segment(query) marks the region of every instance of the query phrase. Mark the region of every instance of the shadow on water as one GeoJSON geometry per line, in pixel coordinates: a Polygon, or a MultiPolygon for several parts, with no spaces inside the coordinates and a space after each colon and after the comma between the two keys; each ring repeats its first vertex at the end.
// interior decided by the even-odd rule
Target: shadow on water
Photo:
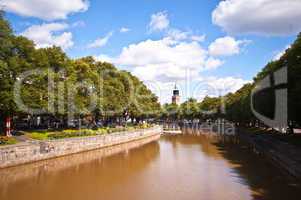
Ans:
{"type": "Polygon", "coordinates": [[[250,188],[252,192],[252,196],[254,200],[295,200],[300,199],[301,195],[301,189],[300,182],[294,180],[278,168],[269,163],[264,157],[253,152],[245,145],[239,142],[239,141],[236,137],[229,138],[229,136],[223,136],[225,137],[220,137],[214,140],[211,144],[216,146],[219,152],[224,158],[230,162],[233,170],[232,172],[233,176],[237,176],[237,173],[243,179],[241,183],[246,185],[250,188]]]}
{"type": "Polygon", "coordinates": [[[250,150],[248,147],[240,142],[236,136],[219,136],[200,134],[190,134],[163,137],[163,140],[166,140],[172,143],[175,148],[178,144],[191,145],[196,145],[200,144],[201,151],[209,157],[219,160],[226,160],[229,164],[232,176],[238,178],[239,183],[248,186],[251,192],[252,199],[257,200],[298,200],[301,196],[301,184],[284,173],[278,168],[269,163],[263,156],[258,155],[250,150]]]}

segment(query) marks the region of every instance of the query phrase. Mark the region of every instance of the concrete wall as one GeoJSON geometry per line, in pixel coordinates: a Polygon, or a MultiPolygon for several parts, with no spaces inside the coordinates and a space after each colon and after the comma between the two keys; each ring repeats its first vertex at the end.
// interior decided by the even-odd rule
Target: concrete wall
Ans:
{"type": "Polygon", "coordinates": [[[109,135],[99,136],[85,137],[71,138],[56,140],[47,141],[33,142],[8,146],[0,147],[0,168],[4,168],[37,161],[53,158],[86,151],[102,148],[125,143],[143,139],[156,136],[160,136],[162,132],[162,128],[158,126],[152,128],[133,131],[127,132],[114,133],[109,135]]]}
{"type": "MultiPolygon", "coordinates": [[[[46,174],[49,175],[55,174],[58,172],[67,170],[70,171],[76,171],[80,170],[83,165],[96,162],[100,163],[103,162],[104,158],[121,153],[125,156],[130,155],[134,153],[136,148],[139,148],[145,145],[159,145],[156,141],[160,139],[160,134],[155,134],[152,136],[148,137],[138,140],[108,147],[98,149],[70,155],[57,158],[44,160],[23,165],[18,165],[18,166],[0,169],[0,194],[4,194],[6,190],[5,186],[6,187],[19,181],[32,178],[38,182],[40,178],[45,176],[46,174]],[[157,144],[150,144],[155,143],[157,144]]],[[[148,158],[154,154],[160,153],[155,151],[147,152],[148,158]]]]}

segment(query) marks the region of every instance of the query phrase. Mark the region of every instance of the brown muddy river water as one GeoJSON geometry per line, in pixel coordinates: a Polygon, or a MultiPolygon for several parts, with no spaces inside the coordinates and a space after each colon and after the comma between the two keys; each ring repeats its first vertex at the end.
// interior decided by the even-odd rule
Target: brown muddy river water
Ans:
{"type": "Polygon", "coordinates": [[[160,140],[130,150],[120,151],[112,149],[105,152],[99,150],[22,166],[0,170],[0,200],[7,200],[246,200],[257,199],[286,200],[301,199],[301,190],[299,186],[287,179],[274,167],[266,163],[264,159],[251,153],[240,145],[221,141],[203,136],[181,135],[177,136],[163,136],[160,140]],[[115,153],[114,155],[104,156],[115,153]]]}

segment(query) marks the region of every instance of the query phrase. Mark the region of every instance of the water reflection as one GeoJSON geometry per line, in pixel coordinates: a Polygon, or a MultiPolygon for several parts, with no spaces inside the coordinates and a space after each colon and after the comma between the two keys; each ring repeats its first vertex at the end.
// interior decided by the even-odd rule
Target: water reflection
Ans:
{"type": "Polygon", "coordinates": [[[64,157],[6,169],[0,170],[0,200],[11,199],[16,200],[20,199],[25,200],[46,199],[84,199],[90,197],[93,199],[99,199],[99,194],[111,189],[116,185],[122,184],[134,176],[134,173],[138,173],[155,159],[159,156],[160,147],[157,141],[146,144],[147,140],[144,141],[124,144],[107,148],[64,157]]]}
{"type": "Polygon", "coordinates": [[[69,199],[80,200],[85,199],[90,200],[120,200],[152,200],[156,199],[161,200],[171,199],[176,200],[212,200],[234,200],[271,199],[275,200],[286,199],[290,200],[299,199],[301,190],[281,175],[279,171],[267,163],[261,158],[251,153],[233,137],[229,138],[216,137],[205,135],[179,135],[175,136],[164,136],[157,142],[153,142],[131,150],[121,150],[112,156],[96,151],[69,157],[50,163],[33,167],[26,166],[0,171],[0,200],[38,200],[69,199]],[[25,172],[23,176],[19,175],[25,172]]]}
{"type": "MultiPolygon", "coordinates": [[[[279,169],[272,165],[264,159],[264,157],[257,155],[249,150],[246,145],[242,144],[236,136],[228,136],[214,135],[210,134],[208,135],[189,130],[185,135],[180,135],[165,137],[162,140],[169,141],[175,149],[182,145],[191,147],[195,145],[200,147],[202,153],[211,158],[222,161],[226,161],[227,165],[229,168],[230,176],[234,178],[236,182],[249,188],[250,196],[248,199],[273,200],[277,200],[290,199],[288,200],[300,199],[301,195],[301,184],[285,174],[279,169]]],[[[220,177],[220,181],[224,181],[222,177],[220,177]]]]}
{"type": "Polygon", "coordinates": [[[226,159],[231,163],[233,169],[232,176],[236,176],[238,175],[242,177],[244,181],[241,183],[249,186],[252,192],[253,199],[280,200],[287,199],[289,200],[300,199],[301,195],[301,189],[300,182],[298,182],[282,172],[280,169],[276,168],[266,161],[263,157],[250,152],[248,148],[242,144],[239,144],[231,142],[226,143],[220,141],[216,141],[215,144],[218,148],[222,156],[226,159]]]}

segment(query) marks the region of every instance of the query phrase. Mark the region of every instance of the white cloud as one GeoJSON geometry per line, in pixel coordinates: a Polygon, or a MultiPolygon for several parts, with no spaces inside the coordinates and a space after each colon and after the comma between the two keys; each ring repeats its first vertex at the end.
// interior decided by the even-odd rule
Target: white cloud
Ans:
{"type": "Polygon", "coordinates": [[[4,10],[10,12],[15,13],[22,16],[35,17],[42,19],[47,20],[66,19],[68,15],[74,13],[79,12],[83,12],[87,10],[89,6],[88,0],[62,0],[58,1],[50,0],[1,0],[0,5],[3,6],[4,10]]]}
{"type": "Polygon", "coordinates": [[[122,27],[120,30],[121,33],[125,33],[131,31],[130,29],[126,27],[122,27]]]}
{"type": "Polygon", "coordinates": [[[188,39],[188,38],[190,34],[191,33],[187,31],[187,32],[182,31],[177,29],[170,29],[169,31],[168,29],[167,36],[174,40],[180,41],[178,40],[184,40],[188,39]]]}
{"type": "Polygon", "coordinates": [[[215,69],[224,64],[224,61],[213,57],[209,55],[207,50],[201,46],[199,42],[189,40],[191,34],[183,35],[179,32],[175,32],[180,34],[171,36],[171,34],[159,40],[147,40],[132,44],[126,47],[124,47],[119,55],[115,57],[111,57],[106,55],[101,55],[96,57],[97,60],[111,62],[122,68],[132,72],[132,73],[138,77],[158,96],[161,103],[166,103],[171,101],[171,93],[176,81],[181,89],[182,101],[185,101],[187,97],[195,97],[199,99],[205,93],[212,96],[217,96],[222,93],[223,94],[235,91],[248,81],[239,78],[229,77],[218,78],[214,77],[202,77],[201,73],[202,71],[215,69]],[[203,87],[194,89],[187,85],[197,85],[199,84],[203,87]]]}
{"type": "Polygon", "coordinates": [[[214,41],[214,42],[210,44],[209,49],[209,54],[213,56],[229,56],[233,55],[238,54],[240,53],[240,49],[241,45],[248,43],[250,41],[235,40],[234,38],[227,36],[225,37],[219,38],[214,41]]]}
{"type": "Polygon", "coordinates": [[[85,27],[86,25],[86,23],[84,21],[80,20],[81,21],[77,21],[72,24],[73,29],[74,28],[85,27]]]}
{"type": "Polygon", "coordinates": [[[169,26],[170,21],[169,23],[169,21],[167,12],[163,11],[164,12],[159,12],[154,14],[151,16],[151,20],[149,24],[149,27],[151,31],[161,31],[168,28],[169,26]]]}
{"type": "Polygon", "coordinates": [[[301,29],[301,11],[301,1],[299,0],[228,0],[222,0],[212,14],[212,19],[213,23],[221,27],[229,33],[240,34],[247,34],[270,35],[289,35],[298,33],[301,29]]]}
{"type": "Polygon", "coordinates": [[[279,60],[283,55],[284,55],[285,51],[284,49],[283,51],[279,52],[274,56],[272,60],[275,61],[279,60]]]}
{"type": "Polygon", "coordinates": [[[123,65],[136,68],[132,71],[144,80],[149,80],[153,79],[160,80],[171,80],[182,79],[185,77],[187,70],[195,71],[196,74],[201,70],[205,69],[205,63],[207,52],[196,42],[178,42],[176,43],[168,38],[162,38],[164,39],[153,41],[155,40],[147,40],[136,44],[132,44],[127,47],[123,48],[121,53],[116,60],[119,65],[123,65]]]}
{"type": "Polygon", "coordinates": [[[177,43],[181,41],[189,41],[202,42],[204,41],[206,37],[204,34],[202,35],[195,34],[191,31],[190,30],[186,31],[170,27],[169,26],[170,21],[169,21],[168,17],[167,12],[158,12],[160,13],[153,14],[151,18],[151,23],[150,21],[149,27],[151,32],[165,30],[164,33],[166,38],[167,40],[167,38],[175,43],[177,43]]]}
{"type": "Polygon", "coordinates": [[[114,63],[114,58],[111,57],[107,55],[103,54],[102,54],[98,56],[94,56],[94,58],[95,60],[103,62],[114,63]]]}
{"type": "Polygon", "coordinates": [[[26,37],[34,41],[36,45],[37,48],[43,48],[53,46],[53,45],[62,47],[63,49],[67,49],[73,46],[74,43],[72,39],[72,33],[70,32],[61,32],[69,28],[68,24],[62,23],[47,23],[49,24],[43,23],[45,24],[31,26],[21,33],[21,35],[26,37]]]}
{"type": "Polygon", "coordinates": [[[220,78],[214,77],[210,77],[203,80],[206,82],[206,83],[217,91],[220,92],[220,95],[224,95],[230,92],[234,92],[241,88],[244,84],[248,83],[251,81],[247,81],[240,78],[230,77],[224,77],[220,78]]]}
{"type": "Polygon", "coordinates": [[[274,56],[272,60],[275,61],[279,60],[285,53],[288,48],[290,48],[290,45],[288,45],[282,50],[277,52],[274,56]]]}
{"type": "Polygon", "coordinates": [[[194,88],[191,96],[200,100],[202,100],[205,96],[216,97],[225,95],[231,92],[233,93],[240,89],[243,85],[251,82],[241,78],[233,77],[230,76],[226,77],[218,77],[213,76],[209,77],[201,77],[197,80],[196,85],[196,87],[194,88]]]}
{"type": "Polygon", "coordinates": [[[113,33],[112,31],[108,33],[107,34],[105,37],[96,39],[95,41],[89,44],[88,43],[88,48],[96,48],[105,46],[111,37],[112,37],[113,33]]]}
{"type": "Polygon", "coordinates": [[[217,59],[210,57],[206,60],[206,64],[205,65],[206,69],[215,69],[219,67],[224,64],[224,62],[218,59],[217,59]]]}
{"type": "Polygon", "coordinates": [[[191,38],[191,40],[199,42],[201,42],[205,41],[206,37],[206,35],[192,35],[191,38]]]}
{"type": "MultiPolygon", "coordinates": [[[[130,70],[136,75],[143,80],[154,80],[164,82],[183,80],[186,79],[188,74],[193,78],[198,77],[200,72],[206,70],[211,70],[219,67],[225,63],[218,59],[208,56],[207,50],[201,46],[198,42],[192,41],[191,42],[172,39],[170,37],[166,37],[159,40],[147,40],[124,47],[119,55],[113,58],[105,55],[96,56],[97,61],[98,60],[111,62],[117,65],[130,70]]],[[[183,39],[184,37],[175,37],[173,38],[183,39]]]]}
{"type": "MultiPolygon", "coordinates": [[[[137,76],[143,80],[153,80],[162,82],[177,81],[186,79],[188,75],[191,78],[195,78],[199,76],[200,71],[215,69],[223,64],[223,61],[208,56],[208,52],[197,42],[174,41],[167,37],[160,40],[147,40],[136,44],[132,44],[122,50],[121,54],[115,58],[108,59],[118,65],[130,69],[137,76]]],[[[105,60],[108,60],[107,56],[105,60]]]]}
{"type": "Polygon", "coordinates": [[[204,34],[202,35],[196,35],[191,31],[182,31],[178,29],[174,29],[172,28],[167,31],[166,37],[171,39],[172,40],[176,42],[181,41],[190,41],[203,42],[205,40],[206,36],[204,34]]]}

